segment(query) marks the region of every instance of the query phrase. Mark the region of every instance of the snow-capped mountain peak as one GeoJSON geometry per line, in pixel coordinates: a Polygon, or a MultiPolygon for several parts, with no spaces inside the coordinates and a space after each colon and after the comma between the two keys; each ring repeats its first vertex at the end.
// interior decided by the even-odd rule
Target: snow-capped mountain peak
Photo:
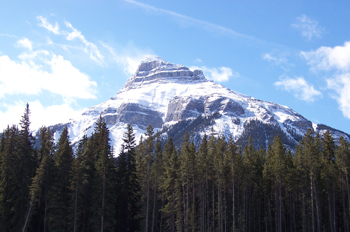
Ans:
{"type": "Polygon", "coordinates": [[[154,55],[147,55],[140,63],[154,62],[155,61],[159,62],[168,63],[166,60],[158,56],[154,55]]]}
{"type": "MultiPolygon", "coordinates": [[[[268,143],[273,141],[275,135],[280,135],[284,143],[292,150],[309,128],[321,134],[326,130],[330,130],[336,138],[342,136],[349,140],[350,136],[342,132],[323,125],[316,125],[288,107],[256,99],[236,92],[206,79],[200,69],[192,71],[183,65],[172,64],[157,56],[149,56],[141,61],[135,74],[131,76],[121,90],[109,100],[86,110],[81,117],[71,121],[67,125],[74,145],[85,135],[90,136],[94,129],[94,126],[100,114],[110,130],[111,142],[117,153],[122,143],[122,138],[127,124],[132,124],[137,140],[145,131],[147,126],[151,124],[155,131],[160,131],[163,139],[171,137],[176,145],[180,145],[186,132],[190,132],[190,137],[196,145],[199,145],[204,134],[212,134],[212,128],[217,136],[233,137],[235,141],[243,145],[247,143],[250,134],[257,147],[261,145],[266,148],[268,143]]],[[[65,125],[54,125],[56,140],[65,125]]]]}
{"type": "Polygon", "coordinates": [[[136,88],[142,85],[157,81],[158,82],[164,81],[162,82],[190,82],[207,81],[203,74],[202,70],[196,70],[192,71],[188,68],[183,65],[174,64],[170,63],[163,59],[159,57],[151,55],[153,56],[148,56],[141,61],[134,75],[131,76],[123,87],[121,91],[127,90],[131,88],[136,88]]]}

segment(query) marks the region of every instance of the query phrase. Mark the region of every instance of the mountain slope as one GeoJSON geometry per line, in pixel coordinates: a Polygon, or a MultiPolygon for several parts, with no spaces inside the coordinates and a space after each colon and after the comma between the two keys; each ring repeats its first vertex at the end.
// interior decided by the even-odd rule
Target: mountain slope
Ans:
{"type": "MultiPolygon", "coordinates": [[[[127,124],[131,123],[136,133],[137,140],[144,133],[147,126],[151,124],[155,131],[160,131],[161,135],[164,140],[171,135],[176,145],[180,145],[186,131],[190,132],[190,137],[198,146],[204,134],[213,134],[228,137],[232,135],[234,140],[242,144],[246,144],[251,134],[256,147],[261,145],[265,148],[273,139],[276,135],[280,134],[284,143],[292,150],[309,127],[322,135],[328,128],[336,139],[343,135],[349,141],[350,136],[345,133],[323,125],[316,125],[288,107],[269,102],[258,100],[231,90],[219,84],[207,80],[204,76],[202,71],[198,70],[191,71],[185,66],[172,64],[158,57],[150,56],[141,62],[135,74],[129,78],[121,90],[114,96],[105,102],[87,109],[80,118],[74,119],[67,124],[72,142],[77,143],[85,134],[89,136],[94,128],[94,124],[100,115],[106,122],[110,131],[112,144],[118,153],[122,141],[122,137],[127,124]]],[[[65,124],[53,125],[56,139],[58,138],[65,124]]]]}

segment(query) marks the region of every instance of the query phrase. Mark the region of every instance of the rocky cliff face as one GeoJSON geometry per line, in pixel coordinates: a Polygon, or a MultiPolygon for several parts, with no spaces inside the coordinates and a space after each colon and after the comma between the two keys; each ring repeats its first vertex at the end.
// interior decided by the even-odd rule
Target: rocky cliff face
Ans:
{"type": "MultiPolygon", "coordinates": [[[[121,90],[109,100],[86,110],[81,117],[71,121],[67,124],[73,144],[78,142],[85,135],[89,136],[93,131],[95,123],[100,115],[106,121],[111,133],[111,141],[117,154],[121,145],[123,134],[128,123],[132,124],[136,134],[137,142],[141,135],[145,133],[146,128],[150,123],[156,131],[160,131],[162,139],[166,139],[171,135],[176,145],[180,145],[186,132],[190,132],[190,137],[198,146],[204,134],[211,134],[213,129],[215,136],[233,136],[234,140],[242,144],[246,144],[250,135],[252,136],[256,147],[262,145],[265,149],[269,141],[271,143],[276,135],[281,135],[283,142],[292,150],[309,127],[322,135],[326,130],[330,130],[336,139],[342,136],[349,140],[350,136],[347,134],[324,125],[316,125],[291,109],[271,102],[262,101],[233,91],[206,79],[200,70],[191,71],[185,66],[172,64],[158,57],[150,56],[141,62],[135,74],[131,76],[121,90]]],[[[55,136],[57,139],[65,125],[54,125],[55,136]]]]}

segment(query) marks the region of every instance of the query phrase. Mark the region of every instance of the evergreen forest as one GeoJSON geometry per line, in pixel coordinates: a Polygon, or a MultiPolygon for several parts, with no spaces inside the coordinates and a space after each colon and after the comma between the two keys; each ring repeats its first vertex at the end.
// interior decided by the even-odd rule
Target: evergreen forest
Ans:
{"type": "Polygon", "coordinates": [[[232,137],[228,139],[212,135],[205,135],[198,149],[186,134],[180,148],[175,147],[171,137],[163,144],[159,135],[150,125],[137,146],[132,126],[128,125],[123,137],[123,144],[121,148],[111,148],[107,125],[100,116],[91,136],[83,138],[73,151],[67,128],[63,130],[57,143],[55,143],[53,132],[49,127],[41,127],[38,142],[40,146],[34,146],[36,141],[30,132],[30,112],[28,104],[18,126],[8,126],[1,135],[0,142],[0,232],[32,231],[37,232],[64,232],[117,231],[126,232],[147,231],[152,232],[165,231],[176,232],[213,231],[222,232],[226,231],[241,232],[275,231],[332,232],[350,230],[350,188],[349,184],[350,160],[349,142],[341,138],[336,143],[329,131],[321,136],[309,129],[293,152],[287,150],[278,135],[267,149],[253,147],[251,138],[248,145],[243,147],[235,143],[232,137]]]}

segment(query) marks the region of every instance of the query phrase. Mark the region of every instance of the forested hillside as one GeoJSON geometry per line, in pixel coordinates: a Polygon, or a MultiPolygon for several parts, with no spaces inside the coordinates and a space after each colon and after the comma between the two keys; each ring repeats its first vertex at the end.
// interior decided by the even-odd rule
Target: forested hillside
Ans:
{"type": "Polygon", "coordinates": [[[234,143],[233,139],[227,139],[209,134],[204,136],[198,150],[187,133],[180,149],[176,149],[171,138],[167,140],[166,145],[162,148],[159,136],[150,125],[136,148],[133,127],[129,124],[123,136],[122,148],[111,148],[109,141],[109,131],[102,118],[97,122],[91,137],[82,139],[76,151],[72,149],[67,128],[64,129],[57,144],[54,143],[53,131],[43,126],[40,131],[40,148],[34,148],[34,139],[30,133],[30,112],[28,105],[18,126],[8,127],[2,134],[0,145],[0,231],[153,231],[337,231],[349,231],[350,207],[350,189],[349,185],[350,155],[349,144],[341,137],[337,145],[328,131],[321,137],[310,130],[305,134],[293,154],[284,147],[280,136],[276,136],[273,143],[266,149],[255,149],[251,137],[247,146],[243,147],[234,143]]]}

